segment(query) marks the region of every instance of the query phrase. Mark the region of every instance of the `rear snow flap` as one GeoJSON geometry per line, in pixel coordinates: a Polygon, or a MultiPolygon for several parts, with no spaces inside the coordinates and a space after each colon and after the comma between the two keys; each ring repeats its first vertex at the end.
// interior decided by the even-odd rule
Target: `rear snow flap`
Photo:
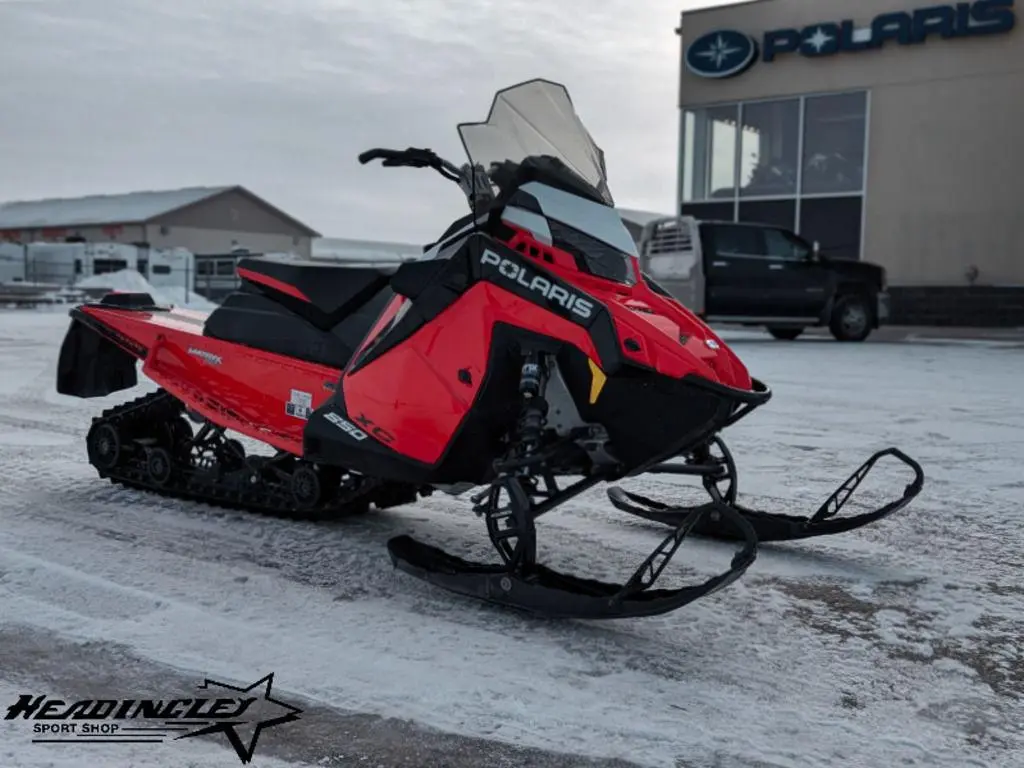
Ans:
{"type": "Polygon", "coordinates": [[[59,394],[85,398],[101,397],[136,386],[138,382],[135,357],[73,314],[72,321],[61,347],[57,369],[57,390],[59,394]]]}

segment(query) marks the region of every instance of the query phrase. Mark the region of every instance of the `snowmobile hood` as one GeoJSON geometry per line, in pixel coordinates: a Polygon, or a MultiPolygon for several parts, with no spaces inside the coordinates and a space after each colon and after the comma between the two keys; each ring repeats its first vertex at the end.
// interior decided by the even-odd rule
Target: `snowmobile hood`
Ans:
{"type": "Polygon", "coordinates": [[[664,374],[675,378],[694,373],[714,383],[746,392],[754,391],[756,387],[748,370],[739,358],[718,335],[698,317],[674,300],[667,300],[640,285],[627,297],[616,296],[607,300],[612,312],[625,356],[633,362],[655,369],[664,374]]]}

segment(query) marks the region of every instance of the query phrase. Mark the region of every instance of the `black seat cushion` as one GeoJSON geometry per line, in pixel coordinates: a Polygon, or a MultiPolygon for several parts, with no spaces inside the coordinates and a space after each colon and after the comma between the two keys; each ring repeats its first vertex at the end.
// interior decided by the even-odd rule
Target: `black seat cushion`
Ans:
{"type": "Polygon", "coordinates": [[[320,363],[339,370],[344,368],[354,351],[354,346],[347,345],[342,339],[328,331],[322,330],[267,296],[249,292],[239,291],[228,295],[220,306],[211,313],[205,323],[203,334],[210,337],[311,362],[320,363]]]}
{"type": "Polygon", "coordinates": [[[369,300],[360,305],[328,330],[323,330],[277,301],[246,286],[241,290],[229,294],[221,305],[210,314],[206,321],[203,333],[209,337],[325,365],[339,370],[343,369],[394,293],[389,287],[385,287],[369,300]]]}
{"type": "Polygon", "coordinates": [[[280,261],[264,258],[243,258],[236,267],[238,275],[261,293],[279,303],[324,331],[332,329],[343,319],[386,289],[395,267],[357,267],[309,261],[280,261]]]}

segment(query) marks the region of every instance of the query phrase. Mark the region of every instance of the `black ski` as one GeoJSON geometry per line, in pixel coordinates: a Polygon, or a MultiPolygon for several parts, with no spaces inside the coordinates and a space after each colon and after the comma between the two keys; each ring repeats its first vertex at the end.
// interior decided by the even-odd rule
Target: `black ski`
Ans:
{"type": "MultiPolygon", "coordinates": [[[[877,452],[865,462],[809,517],[753,510],[735,502],[735,475],[705,475],[705,487],[712,498],[709,502],[696,506],[675,506],[615,487],[608,490],[609,499],[617,509],[640,517],[672,526],[678,525],[696,512],[703,513],[692,531],[698,535],[725,540],[735,540],[739,538],[734,527],[726,521],[739,514],[753,529],[759,542],[795,540],[846,532],[880,520],[903,508],[921,492],[924,480],[923,470],[915,460],[896,448],[889,448],[877,452]],[[874,510],[855,515],[839,517],[839,513],[874,466],[887,455],[894,457],[912,469],[915,477],[905,488],[901,497],[874,510]],[[729,496],[719,493],[717,483],[724,479],[729,480],[729,496]]],[[[701,474],[697,472],[679,472],[677,466],[667,465],[661,471],[674,474],[701,474]]],[[[728,465],[734,474],[734,465],[726,450],[728,465]]]]}

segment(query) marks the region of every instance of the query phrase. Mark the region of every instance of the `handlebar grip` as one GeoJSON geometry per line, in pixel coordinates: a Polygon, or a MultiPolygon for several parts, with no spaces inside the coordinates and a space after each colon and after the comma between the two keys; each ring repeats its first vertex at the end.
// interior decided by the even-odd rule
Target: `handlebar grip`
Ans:
{"type": "Polygon", "coordinates": [[[385,159],[383,160],[393,159],[404,156],[406,152],[396,150],[381,148],[375,148],[362,152],[358,157],[359,164],[365,164],[376,159],[385,159]]]}

